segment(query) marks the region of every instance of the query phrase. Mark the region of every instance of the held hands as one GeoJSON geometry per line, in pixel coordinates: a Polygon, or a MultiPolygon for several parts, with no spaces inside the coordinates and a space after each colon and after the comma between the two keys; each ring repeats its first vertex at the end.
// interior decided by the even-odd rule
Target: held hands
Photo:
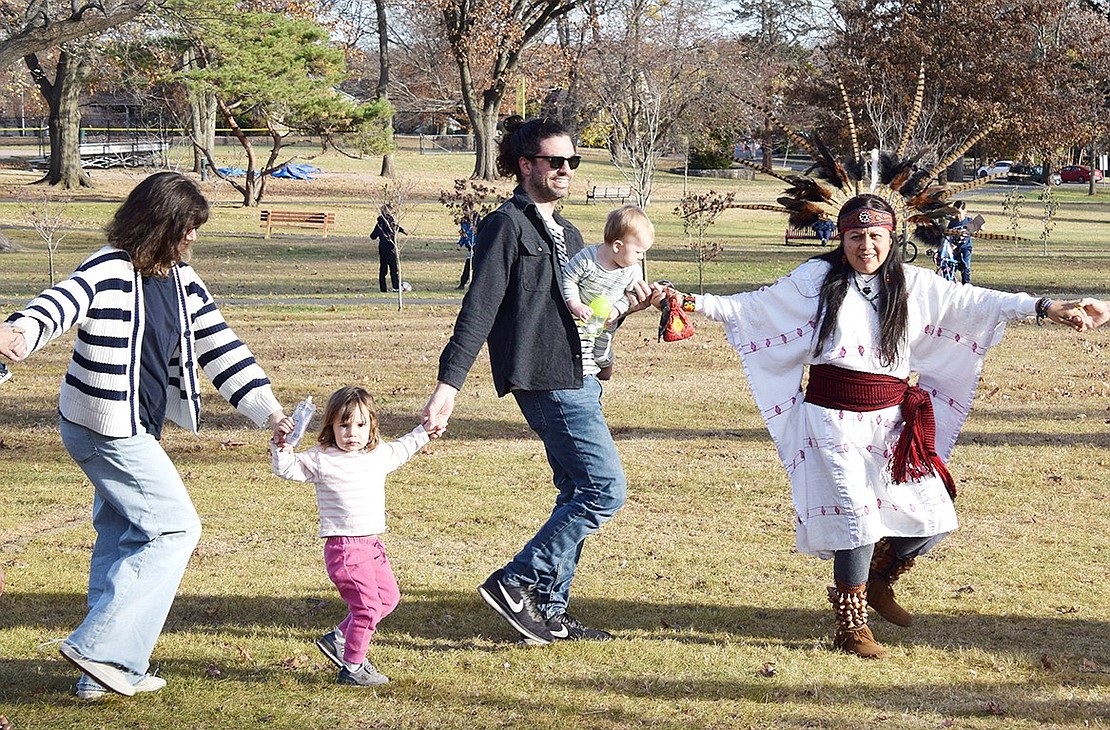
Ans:
{"type": "Polygon", "coordinates": [[[666,294],[665,288],[659,286],[658,282],[650,284],[643,281],[636,281],[631,288],[626,294],[631,305],[626,314],[641,311],[651,306],[660,307],[662,301],[666,294]]]}
{"type": "Polygon", "coordinates": [[[1110,301],[1100,300],[1089,298],[1085,298],[1077,302],[1073,303],[1073,306],[1082,310],[1089,319],[1088,327],[1092,329],[1097,328],[1109,321],[1110,321],[1110,301]]]}
{"type": "Polygon", "coordinates": [[[422,424],[431,439],[439,438],[446,430],[449,418],[453,411],[457,389],[445,383],[441,382],[436,386],[423,411],[422,424]]]}
{"type": "Polygon", "coordinates": [[[650,284],[653,294],[652,304],[662,310],[662,303],[672,293],[681,301],[687,294],[677,289],[670,281],[664,280],[660,280],[650,284]]]}
{"type": "Polygon", "coordinates": [[[1097,327],[1110,317],[1110,313],[1106,312],[1106,302],[1087,298],[1079,301],[1053,301],[1047,306],[1046,316],[1051,321],[1068,326],[1078,332],[1083,332],[1097,327]],[[1099,315],[1100,307],[1103,313],[1099,315]]]}
{"type": "Polygon", "coordinates": [[[23,335],[24,331],[22,328],[14,327],[6,323],[0,325],[0,354],[12,361],[20,361],[26,357],[27,353],[26,341],[23,335]]]}
{"type": "Polygon", "coordinates": [[[270,414],[268,421],[273,431],[272,442],[279,446],[284,446],[285,442],[285,436],[292,432],[295,426],[295,422],[292,417],[287,416],[280,410],[270,414]]]}

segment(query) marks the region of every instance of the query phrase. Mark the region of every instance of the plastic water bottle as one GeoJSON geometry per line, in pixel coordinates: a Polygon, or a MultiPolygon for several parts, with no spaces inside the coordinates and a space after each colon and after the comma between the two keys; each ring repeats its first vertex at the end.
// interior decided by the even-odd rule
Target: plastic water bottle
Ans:
{"type": "Polygon", "coordinates": [[[585,322],[584,331],[588,336],[596,336],[603,330],[611,310],[611,305],[607,298],[602,297],[598,297],[589,303],[592,314],[589,320],[585,322]]]}
{"type": "Polygon", "coordinates": [[[302,439],[305,433],[316,408],[310,395],[302,401],[297,404],[293,412],[292,417],[295,423],[293,431],[285,437],[285,444],[294,447],[298,445],[302,439]]]}

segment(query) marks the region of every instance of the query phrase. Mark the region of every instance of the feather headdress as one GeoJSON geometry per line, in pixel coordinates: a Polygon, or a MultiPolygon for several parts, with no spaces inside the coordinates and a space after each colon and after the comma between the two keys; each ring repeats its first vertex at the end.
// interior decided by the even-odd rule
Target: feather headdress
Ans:
{"type": "MultiPolygon", "coordinates": [[[[895,152],[873,151],[869,157],[861,149],[848,93],[838,80],[851,146],[851,156],[843,160],[837,158],[818,133],[805,136],[790,128],[768,110],[761,109],[769,121],[812,157],[814,163],[802,174],[780,175],[761,165],[740,159],[743,164],[782,180],[789,186],[777,200],[780,211],[788,214],[790,226],[798,229],[811,227],[823,214],[834,220],[843,204],[859,193],[871,192],[884,198],[891,204],[904,226],[903,231],[924,243],[937,246],[943,237],[949,220],[959,213],[950,203],[956,195],[981,186],[1000,176],[991,176],[952,186],[936,184],[937,176],[996,127],[996,122],[980,128],[946,157],[929,166],[922,165],[923,150],[909,155],[907,151],[921,113],[924,96],[925,75],[923,63],[917,79],[917,86],[905,129],[895,152]]],[[[755,207],[750,205],[738,204],[733,207],[755,207]]]]}

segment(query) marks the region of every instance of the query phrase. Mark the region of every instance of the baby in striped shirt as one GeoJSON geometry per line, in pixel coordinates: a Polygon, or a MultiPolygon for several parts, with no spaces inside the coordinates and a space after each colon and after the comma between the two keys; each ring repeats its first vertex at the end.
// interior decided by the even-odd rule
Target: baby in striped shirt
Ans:
{"type": "Polygon", "coordinates": [[[386,684],[390,680],[366,659],[370,641],[378,623],[396,607],[401,595],[380,537],[385,530],[385,476],[411,459],[430,439],[421,424],[397,441],[383,441],[380,437],[378,411],[371,394],[359,386],[347,386],[330,395],[316,445],[299,454],[283,440],[294,428],[291,417],[279,422],[271,448],[273,473],[281,478],[315,484],[326,570],[350,610],[344,620],[332,631],[316,640],[317,647],[339,668],[337,683],[367,687],[386,684]]]}
{"type": "Polygon", "coordinates": [[[632,304],[627,295],[637,281],[642,281],[644,254],[654,243],[654,226],[642,209],[633,205],[626,205],[609,212],[604,230],[604,243],[586,247],[574,256],[563,268],[563,293],[568,309],[580,321],[579,332],[583,346],[583,375],[596,374],[599,379],[607,380],[611,374],[613,361],[612,338],[622,318],[632,304]],[[601,331],[593,335],[582,324],[589,322],[595,311],[590,304],[601,297],[609,303],[609,314],[601,331]]]}

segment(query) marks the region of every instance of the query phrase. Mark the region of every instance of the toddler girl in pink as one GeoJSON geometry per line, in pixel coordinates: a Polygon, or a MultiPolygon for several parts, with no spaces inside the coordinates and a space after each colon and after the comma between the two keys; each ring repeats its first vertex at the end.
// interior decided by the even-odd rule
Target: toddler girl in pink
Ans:
{"type": "Polygon", "coordinates": [[[299,454],[284,442],[284,436],[292,431],[294,424],[290,417],[280,422],[271,448],[273,473],[285,479],[315,484],[320,522],[320,537],[325,539],[324,555],[327,572],[349,609],[347,617],[332,631],[318,639],[315,644],[339,669],[337,683],[362,686],[384,685],[390,681],[367,660],[368,645],[379,622],[397,606],[401,594],[379,535],[385,531],[385,477],[414,456],[430,439],[421,425],[396,441],[381,441],[376,404],[370,394],[362,387],[348,386],[336,391],[327,401],[317,445],[299,454]]]}

